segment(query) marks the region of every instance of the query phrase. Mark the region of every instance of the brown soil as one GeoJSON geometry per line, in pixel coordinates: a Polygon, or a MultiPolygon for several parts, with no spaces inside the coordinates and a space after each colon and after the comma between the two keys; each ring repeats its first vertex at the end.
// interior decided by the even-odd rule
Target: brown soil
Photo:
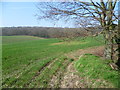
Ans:
{"type": "Polygon", "coordinates": [[[74,73],[77,71],[74,69],[73,63],[71,63],[67,68],[67,70],[65,71],[67,71],[64,75],[64,76],[61,82],[60,88],[85,88],[85,85],[87,85],[83,82],[80,81],[85,80],[74,73]]]}
{"type": "Polygon", "coordinates": [[[87,53],[91,54],[95,54],[97,56],[101,56],[102,58],[104,50],[104,46],[100,46],[98,47],[94,47],[90,48],[92,47],[85,49],[81,49],[70,53],[66,54],[67,57],[72,58],[75,60],[78,60],[80,56],[87,53]]]}
{"type": "Polygon", "coordinates": [[[89,42],[77,42],[73,41],[67,42],[68,41],[65,42],[53,43],[50,45],[72,45],[85,44],[89,42]]]}
{"type": "Polygon", "coordinates": [[[65,43],[61,42],[58,42],[60,43],[54,43],[50,45],[60,45],[65,43]]]}

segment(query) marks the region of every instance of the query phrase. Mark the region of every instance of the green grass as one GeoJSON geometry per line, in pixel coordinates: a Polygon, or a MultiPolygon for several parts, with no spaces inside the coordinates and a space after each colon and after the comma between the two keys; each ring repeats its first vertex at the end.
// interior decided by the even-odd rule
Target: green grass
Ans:
{"type": "Polygon", "coordinates": [[[28,66],[24,67],[19,70],[15,70],[12,74],[9,74],[13,76],[10,77],[8,74],[9,78],[6,78],[6,81],[4,81],[5,85],[4,86],[10,85],[8,86],[11,87],[23,87],[25,83],[26,84],[30,79],[31,81],[31,79],[36,73],[37,71],[38,73],[38,69],[39,70],[52,60],[55,58],[48,58],[50,59],[40,60],[42,61],[38,60],[34,62],[31,62],[28,66]]]}
{"type": "Polygon", "coordinates": [[[12,43],[10,44],[16,43],[28,41],[34,40],[38,40],[42,38],[31,36],[2,36],[2,43],[4,44],[8,44],[12,43]]]}
{"type": "MultiPolygon", "coordinates": [[[[119,81],[118,75],[118,71],[112,70],[112,68],[106,63],[109,61],[102,60],[100,57],[92,55],[93,54],[86,54],[79,59],[81,60],[76,61],[74,65],[75,65],[75,67],[78,72],[80,76],[84,77],[88,77],[90,79],[94,79],[98,80],[96,79],[104,80],[109,83],[110,83],[110,85],[114,87],[118,87],[118,79],[119,81]]],[[[96,83],[97,87],[98,85],[98,88],[100,83],[96,83]]],[[[101,83],[102,84],[102,81],[101,83]]]]}
{"type": "MultiPolygon", "coordinates": [[[[3,87],[23,87],[25,83],[29,83],[28,82],[35,74],[40,68],[44,67],[47,63],[51,62],[56,58],[60,59],[58,58],[64,54],[75,50],[82,49],[84,49],[90,47],[103,45],[103,42],[102,43],[99,41],[103,41],[103,40],[101,36],[92,38],[93,37],[81,38],[76,39],[73,41],[67,42],[63,42],[64,45],[54,45],[54,43],[60,43],[62,42],[58,39],[42,39],[37,37],[27,36],[3,36],[2,51],[2,57],[3,81],[3,87]],[[78,40],[80,43],[75,44],[78,40]],[[68,43],[70,44],[65,44],[68,43]],[[88,43],[85,43],[86,42],[88,43]]],[[[53,73],[55,71],[54,66],[53,67],[53,72],[51,73],[49,74],[53,75],[53,73]]],[[[57,63],[55,64],[59,66],[59,63],[57,63]]],[[[58,67],[56,66],[55,66],[56,68],[58,67]]],[[[42,81],[41,82],[42,84],[42,81]]]]}

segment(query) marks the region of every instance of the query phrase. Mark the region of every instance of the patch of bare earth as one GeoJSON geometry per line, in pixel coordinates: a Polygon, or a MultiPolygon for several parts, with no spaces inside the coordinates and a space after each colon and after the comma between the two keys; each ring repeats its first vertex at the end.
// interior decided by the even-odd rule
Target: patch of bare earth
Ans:
{"type": "Polygon", "coordinates": [[[63,42],[53,43],[50,45],[74,45],[85,44],[89,42],[74,42],[76,41],[71,42],[65,41],[67,42],[63,42]]]}
{"type": "Polygon", "coordinates": [[[58,42],[60,43],[54,43],[50,45],[60,45],[65,43],[61,42],[58,42]]]}
{"type": "Polygon", "coordinates": [[[103,56],[104,46],[100,46],[98,47],[92,47],[85,49],[81,49],[70,53],[66,54],[67,57],[72,58],[75,60],[78,60],[80,56],[87,53],[91,54],[95,54],[97,56],[101,56],[102,57],[103,56]]]}
{"type": "Polygon", "coordinates": [[[83,88],[87,85],[83,82],[82,82],[84,79],[80,77],[76,74],[75,75],[76,69],[75,71],[74,67],[72,62],[67,68],[66,73],[65,73],[63,78],[62,79],[61,83],[60,88],[83,88]]]}
{"type": "MultiPolygon", "coordinates": [[[[56,85],[57,84],[58,86],[57,87],[62,88],[88,88],[86,87],[91,88],[112,88],[112,85],[108,84],[105,80],[95,79],[90,79],[87,77],[82,77],[77,74],[77,72],[74,67],[74,60],[73,62],[69,64],[65,71],[65,73],[58,72],[58,74],[51,79],[50,86],[52,87],[56,87],[56,85]],[[62,74],[63,74],[62,77],[58,77],[62,74]],[[60,78],[59,80],[58,82],[58,78],[60,78]]],[[[94,47],[85,49],[81,49],[77,51],[72,52],[67,54],[64,54],[69,58],[73,58],[71,59],[77,60],[84,54],[88,53],[97,55],[98,56],[103,56],[104,46],[100,46],[98,47],[94,47]]]]}

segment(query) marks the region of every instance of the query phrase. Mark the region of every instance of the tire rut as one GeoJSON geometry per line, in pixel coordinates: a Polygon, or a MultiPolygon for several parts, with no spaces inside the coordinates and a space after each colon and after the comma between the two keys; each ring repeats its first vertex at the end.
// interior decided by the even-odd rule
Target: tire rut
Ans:
{"type": "Polygon", "coordinates": [[[52,60],[46,64],[41,68],[38,70],[38,71],[27,84],[24,85],[24,87],[28,87],[31,82],[35,82],[34,81],[36,78],[37,77],[41,74],[43,70],[47,67],[49,68],[50,67],[52,63],[55,63],[53,62],[57,59],[53,59],[55,60],[52,60]]]}
{"type": "MultiPolygon", "coordinates": [[[[53,88],[54,87],[55,88],[59,88],[60,86],[61,81],[66,70],[67,69],[62,70],[61,66],[57,71],[52,77],[48,85],[50,87],[48,88],[53,88]]],[[[68,58],[61,64],[64,65],[64,69],[65,68],[71,63],[68,59],[68,58]],[[67,64],[66,65],[66,63],[67,63],[67,64]]]]}

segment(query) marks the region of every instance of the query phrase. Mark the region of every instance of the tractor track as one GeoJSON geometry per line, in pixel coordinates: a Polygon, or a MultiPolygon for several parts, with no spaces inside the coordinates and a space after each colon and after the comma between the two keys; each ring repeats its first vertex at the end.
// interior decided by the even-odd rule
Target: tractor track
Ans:
{"type": "MultiPolygon", "coordinates": [[[[48,85],[49,88],[54,88],[52,87],[56,88],[59,88],[60,86],[61,81],[66,70],[67,69],[62,70],[62,68],[60,66],[57,71],[56,69],[56,72],[52,77],[48,85]]],[[[65,68],[71,63],[70,60],[69,62],[67,57],[66,59],[62,64],[64,67],[65,68]],[[67,63],[67,64],[66,65],[66,63],[67,63]]]]}
{"type": "Polygon", "coordinates": [[[54,61],[57,59],[55,57],[55,59],[50,61],[41,68],[37,71],[39,72],[36,72],[36,73],[28,83],[24,84],[24,87],[28,87],[30,83],[35,81],[36,77],[38,77],[46,67],[50,67],[51,64],[55,62],[54,61]]]}

